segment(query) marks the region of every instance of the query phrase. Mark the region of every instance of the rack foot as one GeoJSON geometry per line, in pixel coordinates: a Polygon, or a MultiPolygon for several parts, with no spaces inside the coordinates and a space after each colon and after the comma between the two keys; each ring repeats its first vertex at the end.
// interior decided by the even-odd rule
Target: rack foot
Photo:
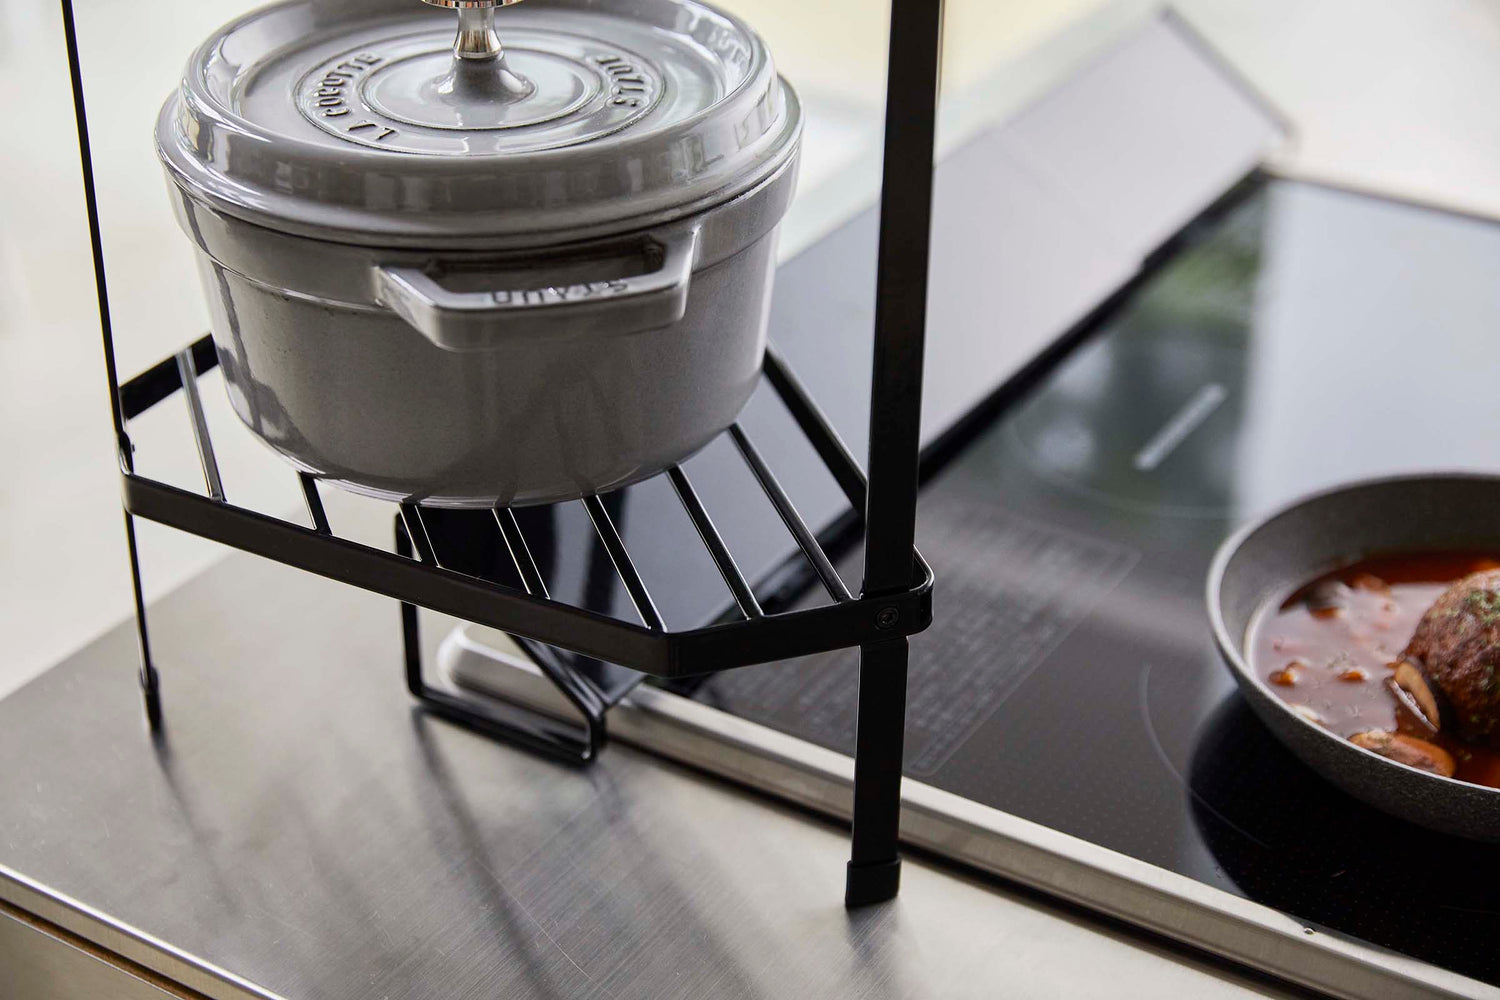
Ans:
{"type": "Polygon", "coordinates": [[[163,718],[158,676],[154,668],[148,666],[140,672],[140,681],[145,711],[149,727],[152,733],[157,733],[161,731],[163,718]]]}
{"type": "Polygon", "coordinates": [[[901,859],[897,857],[886,861],[859,866],[851,860],[847,865],[846,876],[845,907],[851,909],[888,901],[896,897],[899,890],[901,859]]]}

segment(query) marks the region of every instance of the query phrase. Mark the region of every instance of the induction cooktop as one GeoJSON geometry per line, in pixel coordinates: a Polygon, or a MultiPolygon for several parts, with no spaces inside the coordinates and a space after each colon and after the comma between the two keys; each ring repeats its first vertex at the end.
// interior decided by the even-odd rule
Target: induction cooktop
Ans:
{"type": "MultiPolygon", "coordinates": [[[[1140,277],[1078,332],[1079,345],[1042,375],[1021,381],[937,449],[930,448],[917,540],[938,575],[933,628],[913,639],[904,771],[926,788],[1151,866],[1221,895],[1251,900],[1288,917],[1323,949],[1354,945],[1360,960],[1426,981],[1422,969],[1468,977],[1441,984],[1458,995],[1500,981],[1500,852],[1491,846],[1430,832],[1375,811],[1337,791],[1284,750],[1251,714],[1213,647],[1202,599],[1211,554],[1237,524],[1299,495],[1353,478],[1419,470],[1500,469],[1500,398],[1491,387],[1500,302],[1500,224],[1256,173],[1180,235],[1140,277]]],[[[675,691],[715,717],[752,726],[708,724],[762,759],[801,760],[800,746],[841,755],[853,750],[857,661],[853,651],[727,672],[675,691]]],[[[726,739],[683,741],[631,720],[616,733],[804,802],[802,770],[724,765],[726,739]]],[[[962,806],[940,805],[955,825],[923,839],[959,859],[998,871],[956,820],[962,806]]],[[[1298,978],[1299,958],[1257,963],[1298,978]]],[[[857,581],[860,552],[847,550],[839,569],[857,581]]],[[[1143,923],[1148,908],[1100,907],[1143,923]]]]}
{"type": "MultiPolygon", "coordinates": [[[[935,181],[918,543],[937,573],[933,627],[912,640],[902,827],[907,842],[1337,996],[1500,995],[1500,851],[1407,825],[1346,797],[1295,760],[1253,719],[1216,654],[1204,610],[1204,580],[1215,547],[1238,525],[1305,493],[1357,478],[1425,470],[1500,470],[1500,395],[1492,391],[1500,303],[1500,224],[1269,175],[1257,169],[1279,134],[1275,118],[1178,20],[1157,19],[1000,127],[985,131],[940,160],[935,181]]],[[[612,735],[833,815],[847,816],[857,694],[854,652],[733,671],[669,690],[642,686],[609,715],[612,735]]],[[[877,213],[870,209],[829,232],[778,269],[770,334],[857,455],[865,449],[877,213]]],[[[687,467],[768,609],[817,598],[789,536],[726,446],[696,455],[687,467]]],[[[520,511],[552,593],[617,614],[630,607],[581,510],[520,511]]],[[[848,534],[844,500],[774,399],[760,394],[742,416],[802,511],[831,545],[848,534]]],[[[504,638],[470,627],[449,637],[443,663],[460,685],[544,705],[548,697],[504,638]]],[[[730,606],[714,566],[674,556],[671,566],[639,565],[670,626],[702,625],[730,606]]],[[[655,552],[652,537],[684,537],[679,505],[647,484],[608,498],[632,551],[655,552]]],[[[481,572],[507,573],[505,553],[473,552],[481,572]]],[[[852,587],[859,579],[860,551],[849,548],[838,567],[852,587]]],[[[603,680],[638,681],[598,663],[603,680]]]]}
{"type": "MultiPolygon", "coordinates": [[[[1500,985],[1500,850],[1399,822],[1342,794],[1285,751],[1254,718],[1217,655],[1204,618],[1203,583],[1213,551],[1236,523],[1309,491],[1351,478],[1424,469],[1500,469],[1493,353],[1500,314],[1500,226],[1304,184],[1267,181],[1197,232],[1103,321],[1093,338],[931,478],[921,496],[918,541],[940,580],[933,628],[913,640],[905,773],[926,783],[1273,907],[1297,918],[1500,985]]],[[[853,750],[856,658],[832,653],[819,666],[773,665],[715,675],[693,691],[694,700],[842,753],[853,750]]]]}

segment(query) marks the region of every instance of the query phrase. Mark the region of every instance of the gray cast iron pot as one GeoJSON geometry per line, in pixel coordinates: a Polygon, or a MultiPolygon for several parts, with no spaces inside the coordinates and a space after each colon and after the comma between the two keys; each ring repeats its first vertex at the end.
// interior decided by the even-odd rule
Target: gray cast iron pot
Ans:
{"type": "Polygon", "coordinates": [[[1407,551],[1473,549],[1500,551],[1500,478],[1467,474],[1433,474],[1366,481],[1306,497],[1240,530],[1219,548],[1207,580],[1207,607],[1218,648],[1254,712],[1289,749],[1333,783],[1368,804],[1428,828],[1477,839],[1500,841],[1500,791],[1427,773],[1364,750],[1299,715],[1269,689],[1247,662],[1244,641],[1258,614],[1319,575],[1369,555],[1407,551]]]}
{"type": "Polygon", "coordinates": [[[233,409],[254,432],[301,469],[365,495],[454,507],[539,504],[602,493],[651,476],[687,457],[731,424],[753,390],[762,364],[777,231],[795,182],[802,118],[796,94],[778,75],[763,43],[745,23],[696,0],[553,0],[500,10],[497,0],[465,3],[459,15],[411,0],[286,0],[228,24],[200,48],[157,120],[157,143],[181,226],[193,242],[233,409]]]}
{"type": "Polygon", "coordinates": [[[764,352],[777,223],[791,195],[795,160],[773,178],[727,205],[657,229],[560,249],[502,253],[355,247],[274,232],[215,211],[182,190],[174,202],[184,228],[194,238],[215,341],[235,412],[258,436],[302,469],[363,495],[452,507],[518,506],[567,500],[615,489],[650,476],[694,453],[734,420],[757,384],[764,352]],[[488,290],[450,293],[426,275],[436,265],[488,290]],[[606,294],[562,303],[533,289],[615,286],[606,294]]]}

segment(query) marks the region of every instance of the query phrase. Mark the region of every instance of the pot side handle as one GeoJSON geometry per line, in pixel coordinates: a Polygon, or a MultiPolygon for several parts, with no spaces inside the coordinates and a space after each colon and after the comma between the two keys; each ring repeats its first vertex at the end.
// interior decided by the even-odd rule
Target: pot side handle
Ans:
{"type": "Polygon", "coordinates": [[[520,338],[631,334],[675,323],[684,315],[699,233],[695,227],[650,241],[661,259],[658,268],[644,274],[593,281],[573,280],[555,285],[487,291],[456,291],[443,287],[428,268],[378,264],[374,274],[377,298],[435,345],[449,351],[483,351],[520,338]]]}

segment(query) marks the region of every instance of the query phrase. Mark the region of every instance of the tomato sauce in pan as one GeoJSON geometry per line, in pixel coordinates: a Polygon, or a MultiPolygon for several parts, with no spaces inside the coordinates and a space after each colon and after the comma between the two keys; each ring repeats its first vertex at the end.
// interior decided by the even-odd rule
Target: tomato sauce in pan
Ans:
{"type": "Polygon", "coordinates": [[[1500,568],[1500,554],[1469,552],[1436,552],[1371,558],[1311,581],[1275,610],[1261,616],[1252,630],[1249,645],[1251,666],[1272,691],[1304,716],[1345,738],[1373,730],[1391,731],[1432,743],[1451,753],[1459,780],[1500,788],[1500,752],[1467,744],[1442,731],[1435,735],[1397,695],[1392,678],[1399,660],[1423,614],[1450,584],[1474,572],[1500,568]]]}

